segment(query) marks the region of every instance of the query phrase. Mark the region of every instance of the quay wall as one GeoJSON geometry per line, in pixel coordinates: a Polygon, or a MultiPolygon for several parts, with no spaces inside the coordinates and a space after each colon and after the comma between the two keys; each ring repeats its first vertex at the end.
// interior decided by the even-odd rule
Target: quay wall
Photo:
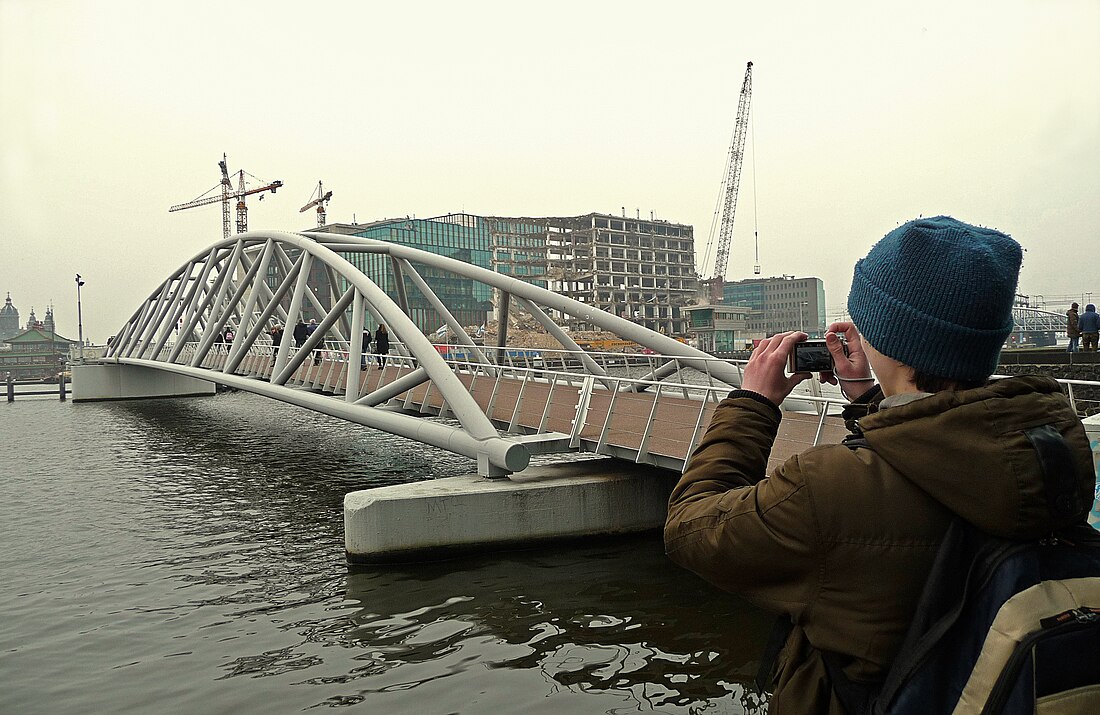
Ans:
{"type": "MultiPolygon", "coordinates": [[[[1089,381],[1100,383],[1100,360],[1070,364],[1044,364],[1032,363],[1002,364],[998,366],[998,374],[1006,375],[1039,374],[1056,379],[1089,381]]],[[[1073,385],[1073,393],[1078,413],[1083,417],[1100,414],[1100,386],[1073,385]]]]}

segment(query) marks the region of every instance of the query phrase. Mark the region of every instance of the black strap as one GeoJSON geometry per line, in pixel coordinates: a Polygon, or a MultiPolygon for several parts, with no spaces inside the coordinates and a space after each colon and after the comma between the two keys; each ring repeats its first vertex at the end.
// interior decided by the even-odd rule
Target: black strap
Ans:
{"type": "Polygon", "coordinates": [[[883,687],[883,682],[879,681],[868,683],[852,681],[843,670],[845,660],[851,661],[833,652],[821,651],[823,661],[836,697],[841,703],[847,715],[867,715],[870,711],[871,705],[883,687]]]}
{"type": "Polygon", "coordinates": [[[755,681],[757,692],[762,694],[770,691],[773,682],[776,663],[781,652],[794,626],[792,619],[788,614],[782,614],[776,618],[761,658],[755,681]]]}
{"type": "Polygon", "coordinates": [[[926,661],[945,634],[959,619],[965,606],[986,583],[1000,563],[1009,556],[1026,547],[1026,543],[1012,542],[987,536],[957,516],[950,524],[933,563],[905,639],[889,672],[879,697],[874,704],[874,713],[887,712],[901,689],[926,661]]]}
{"type": "Polygon", "coordinates": [[[1064,522],[1068,519],[1085,511],[1082,496],[1076,485],[1076,468],[1073,453],[1061,434],[1053,425],[1047,424],[1026,430],[1025,434],[1035,449],[1043,475],[1046,503],[1052,518],[1059,522],[1064,522]]]}

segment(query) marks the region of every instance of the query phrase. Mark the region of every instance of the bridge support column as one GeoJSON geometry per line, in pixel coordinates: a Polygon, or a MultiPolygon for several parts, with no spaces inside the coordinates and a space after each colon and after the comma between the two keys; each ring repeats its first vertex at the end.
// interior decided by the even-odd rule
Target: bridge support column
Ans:
{"type": "Polygon", "coordinates": [[[463,552],[520,548],[550,541],[647,531],[662,527],[666,518],[668,497],[679,476],[673,472],[611,459],[590,460],[532,467],[507,479],[489,480],[475,475],[384,487],[349,493],[344,501],[346,559],[352,564],[432,560],[463,552]]]}
{"type": "Polygon", "coordinates": [[[212,395],[216,392],[216,385],[208,381],[143,366],[109,363],[90,363],[72,366],[72,400],[77,402],[212,395]]]}

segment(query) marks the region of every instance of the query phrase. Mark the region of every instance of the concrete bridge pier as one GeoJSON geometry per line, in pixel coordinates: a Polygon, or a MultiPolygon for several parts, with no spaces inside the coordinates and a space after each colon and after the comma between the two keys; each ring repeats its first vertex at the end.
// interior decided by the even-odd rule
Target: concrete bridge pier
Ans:
{"type": "Polygon", "coordinates": [[[162,370],[142,366],[112,363],[90,363],[72,366],[72,402],[119,400],[214,395],[216,391],[215,383],[162,370]]]}
{"type": "Polygon", "coordinates": [[[662,528],[666,517],[668,497],[679,476],[675,472],[613,459],[593,459],[531,467],[506,479],[487,479],[474,475],[363,490],[346,494],[344,504],[346,554],[350,564],[369,564],[433,560],[465,552],[525,547],[556,540],[641,532],[662,528]]]}

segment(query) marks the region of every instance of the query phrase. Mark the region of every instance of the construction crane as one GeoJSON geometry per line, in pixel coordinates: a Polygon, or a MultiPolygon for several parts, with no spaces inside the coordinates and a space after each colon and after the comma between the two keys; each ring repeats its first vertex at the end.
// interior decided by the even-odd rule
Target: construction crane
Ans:
{"type": "MultiPolygon", "coordinates": [[[[710,303],[719,303],[723,302],[723,285],[728,262],[737,203],[739,185],[749,118],[751,95],[753,62],[749,61],[747,65],[740,94],[733,137],[731,142],[723,184],[724,190],[720,192],[722,208],[716,257],[713,276],[710,280],[703,282],[709,287],[710,303]]],[[[757,264],[754,270],[755,274],[760,274],[759,257],[757,252],[757,264]]],[[[713,223],[710,240],[713,241],[713,223]]]]}
{"type": "MultiPolygon", "coordinates": [[[[283,187],[283,182],[277,180],[256,188],[247,189],[244,170],[238,171],[238,187],[234,191],[233,183],[227,168],[226,155],[222,154],[224,159],[218,162],[222,177],[219,185],[192,201],[169,207],[169,212],[177,211],[212,204],[220,201],[222,205],[223,238],[230,238],[230,200],[236,198],[236,215],[237,233],[247,232],[247,210],[245,197],[270,190],[274,194],[278,188],[283,187]],[[207,195],[221,187],[220,195],[207,195]]],[[[262,181],[256,177],[248,174],[251,178],[262,181]]]]}
{"type": "Polygon", "coordinates": [[[324,227],[326,224],[326,205],[330,200],[332,196],[332,191],[324,192],[322,181],[319,181],[315,192],[308,203],[300,209],[300,213],[316,206],[317,218],[317,223],[318,227],[324,227]]]}

